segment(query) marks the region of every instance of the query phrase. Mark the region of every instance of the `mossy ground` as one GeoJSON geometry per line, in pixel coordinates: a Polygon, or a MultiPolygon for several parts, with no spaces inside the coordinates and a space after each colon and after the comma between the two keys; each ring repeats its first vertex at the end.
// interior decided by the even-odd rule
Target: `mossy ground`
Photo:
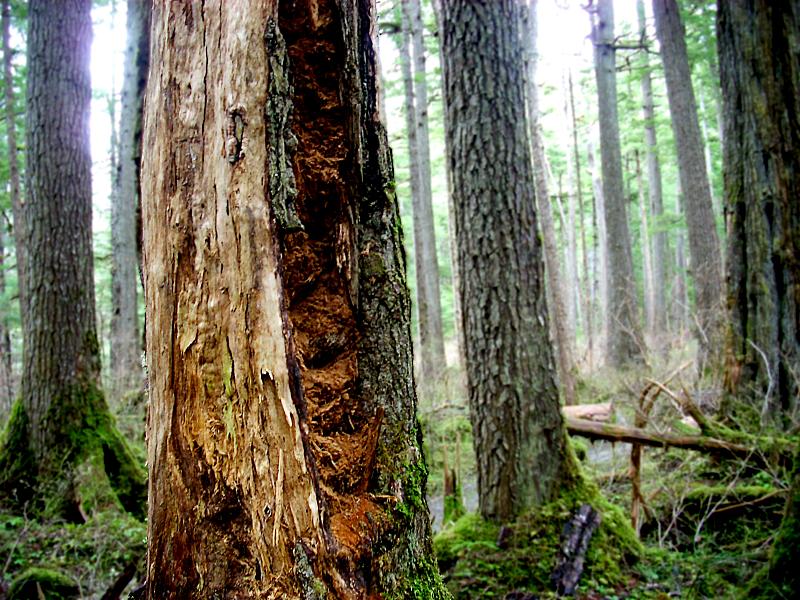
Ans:
{"type": "Polygon", "coordinates": [[[29,574],[46,571],[60,573],[80,588],[83,598],[99,597],[108,589],[115,578],[133,561],[139,565],[138,572],[143,572],[146,528],[144,524],[123,511],[111,510],[95,514],[87,523],[75,524],[55,520],[51,521],[33,520],[4,511],[0,512],[0,555],[5,563],[0,566],[0,597],[9,590],[13,582],[29,574]]]}

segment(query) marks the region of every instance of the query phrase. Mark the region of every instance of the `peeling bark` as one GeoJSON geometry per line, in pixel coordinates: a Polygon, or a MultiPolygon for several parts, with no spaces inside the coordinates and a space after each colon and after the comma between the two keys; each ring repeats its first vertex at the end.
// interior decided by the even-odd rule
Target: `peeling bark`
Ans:
{"type": "Polygon", "coordinates": [[[446,596],[430,557],[430,529],[425,502],[425,468],[416,426],[407,293],[401,235],[385,133],[379,120],[371,2],[223,1],[153,5],[153,63],[164,66],[148,83],[142,189],[151,407],[148,436],[150,475],[148,597],[365,598],[393,592],[405,597],[422,585],[431,599],[446,596]]]}

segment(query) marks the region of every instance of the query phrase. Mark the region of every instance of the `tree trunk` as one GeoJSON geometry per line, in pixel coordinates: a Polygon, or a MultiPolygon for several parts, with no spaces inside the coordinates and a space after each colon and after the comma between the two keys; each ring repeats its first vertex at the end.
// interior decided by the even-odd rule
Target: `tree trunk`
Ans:
{"type": "Polygon", "coordinates": [[[138,263],[137,240],[137,213],[139,205],[139,176],[141,157],[141,125],[142,101],[149,63],[149,37],[150,3],[139,0],[127,0],[127,42],[123,80],[118,166],[112,198],[111,230],[112,256],[111,377],[115,391],[119,395],[141,389],[143,384],[141,361],[141,339],[139,335],[137,301],[137,271],[138,263]]]}
{"type": "Polygon", "coordinates": [[[142,187],[150,408],[148,439],[150,474],[147,593],[148,598],[362,598],[389,595],[446,598],[432,559],[425,489],[427,475],[416,424],[409,314],[398,212],[385,133],[378,117],[373,7],[368,3],[346,6],[332,0],[272,2],[219,0],[203,4],[153,3],[151,60],[162,68],[149,80],[145,103],[142,187]]]}
{"type": "Polygon", "coordinates": [[[421,389],[426,390],[434,383],[445,366],[438,270],[431,196],[430,165],[427,113],[427,86],[425,80],[425,58],[421,40],[415,39],[422,36],[418,2],[403,0],[402,12],[401,55],[400,59],[405,91],[406,126],[409,146],[409,158],[410,182],[413,212],[417,310],[420,346],[420,359],[419,370],[421,389]],[[408,40],[412,41],[414,56],[414,69],[412,69],[408,40]]]}
{"type": "Polygon", "coordinates": [[[593,368],[594,352],[594,331],[592,297],[592,282],[590,277],[589,262],[586,239],[586,228],[584,222],[584,207],[580,156],[578,142],[578,133],[573,86],[572,73],[570,72],[568,77],[569,93],[569,106],[572,140],[572,160],[574,160],[575,177],[579,211],[579,223],[581,243],[584,286],[583,293],[584,301],[585,331],[587,342],[590,372],[593,368]]]}
{"type": "Polygon", "coordinates": [[[420,183],[420,194],[414,207],[415,231],[415,249],[418,239],[422,241],[421,248],[422,253],[421,262],[417,262],[417,275],[422,274],[426,281],[425,319],[428,339],[421,339],[429,349],[422,365],[421,376],[426,379],[436,380],[446,366],[443,331],[439,272],[432,201],[428,106],[427,77],[424,38],[424,30],[421,13],[420,0],[404,0],[404,6],[408,10],[411,29],[412,51],[414,66],[414,88],[417,137],[419,154],[418,159],[420,183]],[[419,220],[419,233],[416,225],[419,220]]]}
{"type": "Polygon", "coordinates": [[[608,243],[606,226],[602,179],[601,173],[596,167],[594,144],[591,140],[587,148],[587,167],[592,180],[593,200],[593,228],[596,233],[594,241],[595,253],[593,287],[596,291],[596,297],[597,311],[600,317],[598,330],[600,341],[599,345],[606,345],[608,337],[609,308],[608,269],[608,243]]]}
{"type": "Polygon", "coordinates": [[[732,311],[732,366],[728,376],[728,388],[760,410],[762,420],[785,425],[799,420],[798,405],[800,362],[800,180],[800,101],[797,94],[797,83],[800,79],[800,7],[797,2],[773,3],[761,0],[751,3],[737,2],[719,3],[718,33],[725,120],[725,149],[724,156],[725,202],[730,221],[728,270],[729,304],[732,311]]]}
{"type": "Polygon", "coordinates": [[[5,491],[18,486],[17,500],[33,495],[37,506],[68,517],[103,506],[84,506],[88,503],[118,502],[141,516],[144,474],[114,426],[99,385],[100,360],[95,321],[92,245],[91,184],[91,160],[89,143],[91,8],[90,0],[33,0],[29,6],[27,102],[27,200],[25,208],[28,260],[26,275],[28,314],[25,324],[21,403],[14,410],[1,457],[5,491]],[[107,478],[111,486],[105,499],[85,496],[81,483],[88,468],[96,490],[96,477],[107,478]]]}
{"type": "MultiPolygon", "coordinates": [[[[455,333],[457,352],[457,358],[456,365],[459,371],[463,371],[466,344],[463,329],[463,312],[458,290],[460,286],[460,276],[457,257],[458,251],[458,244],[454,232],[455,212],[452,189],[452,175],[449,171],[447,161],[445,161],[448,203],[449,245],[450,252],[451,282],[453,293],[453,322],[455,333]]],[[[431,5],[433,9],[437,27],[437,39],[439,50],[439,65],[443,63],[441,16],[442,9],[441,5],[443,0],[432,0],[431,5]]],[[[442,98],[442,105],[446,107],[446,91],[442,85],[440,91],[442,98]]],[[[445,137],[445,156],[449,155],[447,135],[445,137]]]]}
{"type": "Polygon", "coordinates": [[[639,151],[638,148],[635,152],[636,174],[640,223],[640,241],[643,259],[643,268],[645,319],[647,330],[655,334],[655,320],[656,322],[654,291],[654,270],[651,252],[651,245],[647,204],[645,200],[645,195],[639,151]]]}
{"type": "Polygon", "coordinates": [[[595,68],[598,92],[603,195],[608,245],[608,308],[608,357],[610,365],[617,368],[643,360],[645,349],[640,329],[634,279],[630,237],[624,197],[618,117],[615,63],[613,8],[611,0],[598,0],[597,8],[592,20],[592,35],[595,51],[595,68]]]}
{"type": "MultiPolygon", "coordinates": [[[[12,375],[12,362],[9,326],[7,315],[5,312],[0,318],[0,423],[4,423],[9,415],[11,410],[14,394],[12,375]]],[[[0,231],[0,295],[5,296],[6,292],[6,279],[5,274],[6,270],[5,257],[5,233],[0,231]]],[[[0,217],[5,218],[4,210],[0,217]]]]}
{"type": "Polygon", "coordinates": [[[25,222],[20,187],[20,172],[16,134],[16,124],[17,114],[14,90],[13,65],[13,53],[10,43],[10,25],[11,15],[10,0],[3,0],[3,42],[6,132],[9,155],[9,190],[14,222],[14,235],[20,316],[23,328],[25,328],[27,307],[26,296],[26,247],[25,222]]]}
{"type": "MultiPolygon", "coordinates": [[[[652,299],[652,334],[657,341],[666,332],[666,317],[667,313],[665,285],[667,274],[667,262],[669,254],[667,233],[660,221],[663,217],[663,200],[661,172],[655,123],[655,110],[653,97],[651,71],[648,52],[643,52],[641,74],[642,111],[644,122],[648,183],[649,208],[652,221],[652,278],[653,282],[652,299]]],[[[637,0],[637,8],[640,36],[645,40],[646,33],[644,0],[637,0]]]]}
{"type": "Polygon", "coordinates": [[[548,341],[548,319],[544,294],[542,251],[536,229],[535,198],[524,101],[524,86],[519,9],[514,0],[483,3],[443,2],[442,24],[443,70],[446,103],[445,127],[455,209],[454,229],[457,241],[466,349],[466,374],[477,461],[480,513],[488,519],[508,520],[527,507],[547,501],[572,479],[574,472],[566,448],[551,347],[548,341]]]}
{"type": "Polygon", "coordinates": [[[684,35],[684,30],[676,0],[653,0],[656,27],[659,40],[678,159],[679,172],[684,200],[692,277],[695,289],[695,334],[698,340],[698,364],[701,372],[707,366],[714,368],[719,366],[721,357],[723,313],[722,300],[723,288],[720,246],[716,228],[707,173],[703,153],[703,148],[684,35]]]}
{"type": "Polygon", "coordinates": [[[538,0],[531,0],[528,6],[522,9],[527,26],[523,36],[527,67],[527,92],[526,96],[533,164],[534,186],[542,233],[548,296],[548,311],[551,315],[552,331],[555,343],[559,378],[562,386],[565,403],[570,405],[575,403],[575,384],[573,350],[573,332],[570,328],[565,309],[567,296],[561,272],[548,190],[544,149],[539,127],[539,112],[537,78],[538,53],[537,44],[538,21],[537,14],[538,0]]]}

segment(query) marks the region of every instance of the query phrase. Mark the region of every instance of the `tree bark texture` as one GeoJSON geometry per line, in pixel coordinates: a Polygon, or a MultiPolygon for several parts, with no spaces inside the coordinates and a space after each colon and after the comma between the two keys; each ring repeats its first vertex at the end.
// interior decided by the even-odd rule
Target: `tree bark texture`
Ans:
{"type": "Polygon", "coordinates": [[[22,382],[22,396],[29,419],[32,446],[37,456],[42,457],[62,432],[61,425],[48,418],[52,404],[74,387],[97,382],[100,367],[95,321],[92,245],[91,184],[91,162],[89,138],[89,113],[91,94],[89,55],[92,35],[90,14],[91,4],[88,0],[73,0],[68,3],[42,0],[31,2],[29,9],[26,149],[29,157],[26,172],[28,197],[25,207],[25,226],[29,262],[26,274],[26,292],[29,316],[24,333],[25,343],[22,382]]]}
{"type": "Polygon", "coordinates": [[[719,365],[723,341],[721,333],[723,320],[722,301],[723,292],[721,251],[714,218],[708,175],[706,171],[696,103],[692,84],[685,39],[685,34],[676,0],[653,0],[656,28],[660,45],[678,159],[679,172],[684,201],[692,276],[695,290],[694,331],[698,341],[698,363],[699,367],[719,365]]]}
{"type": "Polygon", "coordinates": [[[519,8],[513,0],[482,3],[445,1],[442,13],[443,70],[446,104],[445,123],[455,211],[454,230],[457,241],[466,350],[466,374],[477,461],[480,512],[485,518],[507,520],[525,508],[548,500],[574,475],[567,455],[551,348],[548,339],[548,319],[545,300],[541,243],[537,234],[533,180],[525,110],[519,8]]]}
{"type": "Polygon", "coordinates": [[[761,408],[762,419],[787,424],[787,419],[797,419],[800,367],[800,93],[800,6],[797,2],[775,3],[760,1],[747,3],[739,0],[719,3],[718,34],[725,121],[724,176],[726,210],[729,216],[728,265],[729,306],[731,310],[733,363],[729,378],[729,387],[761,408]]]}
{"type": "Polygon", "coordinates": [[[99,385],[100,362],[95,320],[91,218],[91,162],[89,141],[91,10],[90,0],[36,0],[29,4],[28,22],[27,97],[27,200],[24,211],[28,261],[26,279],[27,304],[20,400],[14,407],[0,454],[0,490],[19,503],[32,499],[31,507],[69,518],[113,502],[142,517],[145,474],[115,427],[99,385]],[[89,478],[91,490],[81,483],[89,478]]]}
{"type": "Polygon", "coordinates": [[[373,7],[370,2],[220,0],[213,2],[153,4],[151,60],[163,67],[149,79],[145,103],[142,193],[150,407],[148,445],[150,471],[147,588],[148,598],[366,598],[388,595],[446,597],[432,561],[425,491],[426,472],[416,426],[408,300],[398,212],[385,133],[378,117],[373,7]]]}
{"type": "Polygon", "coordinates": [[[543,246],[547,283],[548,311],[551,316],[552,330],[556,351],[559,379],[562,386],[564,401],[570,405],[575,403],[575,386],[573,340],[573,333],[570,329],[566,313],[566,293],[564,280],[562,276],[548,189],[544,148],[539,127],[539,109],[537,79],[538,53],[537,43],[538,21],[537,10],[539,1],[531,0],[527,7],[522,8],[527,26],[523,37],[527,68],[527,92],[526,97],[533,164],[534,188],[543,241],[543,246]]]}
{"type": "MultiPolygon", "coordinates": [[[[655,122],[655,111],[652,86],[651,70],[648,52],[643,52],[640,84],[642,96],[642,109],[644,124],[648,186],[649,209],[651,218],[652,275],[653,284],[652,295],[652,332],[657,340],[666,330],[666,296],[665,285],[667,274],[666,266],[669,255],[667,233],[660,222],[663,217],[663,200],[662,181],[655,122]]],[[[646,39],[646,32],[644,0],[637,0],[638,23],[642,39],[646,39]]]]}
{"type": "Polygon", "coordinates": [[[608,359],[611,366],[618,367],[642,360],[645,350],[639,321],[633,269],[631,243],[624,197],[617,101],[615,61],[613,8],[611,0],[598,0],[593,20],[592,34],[595,51],[595,68],[597,84],[604,213],[607,231],[608,267],[608,359]]]}
{"type": "Polygon", "coordinates": [[[143,384],[141,361],[141,340],[139,333],[137,304],[138,268],[138,249],[139,174],[141,158],[142,120],[142,103],[149,62],[150,3],[140,0],[128,0],[127,5],[127,42],[123,80],[119,156],[111,210],[112,267],[111,377],[116,393],[121,394],[140,389],[143,384]]]}

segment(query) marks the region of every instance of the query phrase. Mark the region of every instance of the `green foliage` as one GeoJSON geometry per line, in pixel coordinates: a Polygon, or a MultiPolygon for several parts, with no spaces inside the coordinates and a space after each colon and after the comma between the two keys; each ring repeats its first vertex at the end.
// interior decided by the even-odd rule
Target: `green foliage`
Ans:
{"type": "MultiPolygon", "coordinates": [[[[24,517],[7,512],[0,512],[0,554],[8,563],[2,575],[2,580],[22,583],[35,579],[42,581],[40,575],[55,573],[73,586],[79,584],[84,597],[99,597],[126,566],[134,562],[142,570],[146,547],[145,539],[146,529],[144,524],[124,512],[111,510],[98,513],[82,524],[68,524],[61,521],[28,520],[24,517]]],[[[78,595],[65,595],[59,596],[46,595],[47,598],[74,597],[78,595]]],[[[39,598],[35,594],[31,596],[24,593],[17,598],[39,598]]]]}

